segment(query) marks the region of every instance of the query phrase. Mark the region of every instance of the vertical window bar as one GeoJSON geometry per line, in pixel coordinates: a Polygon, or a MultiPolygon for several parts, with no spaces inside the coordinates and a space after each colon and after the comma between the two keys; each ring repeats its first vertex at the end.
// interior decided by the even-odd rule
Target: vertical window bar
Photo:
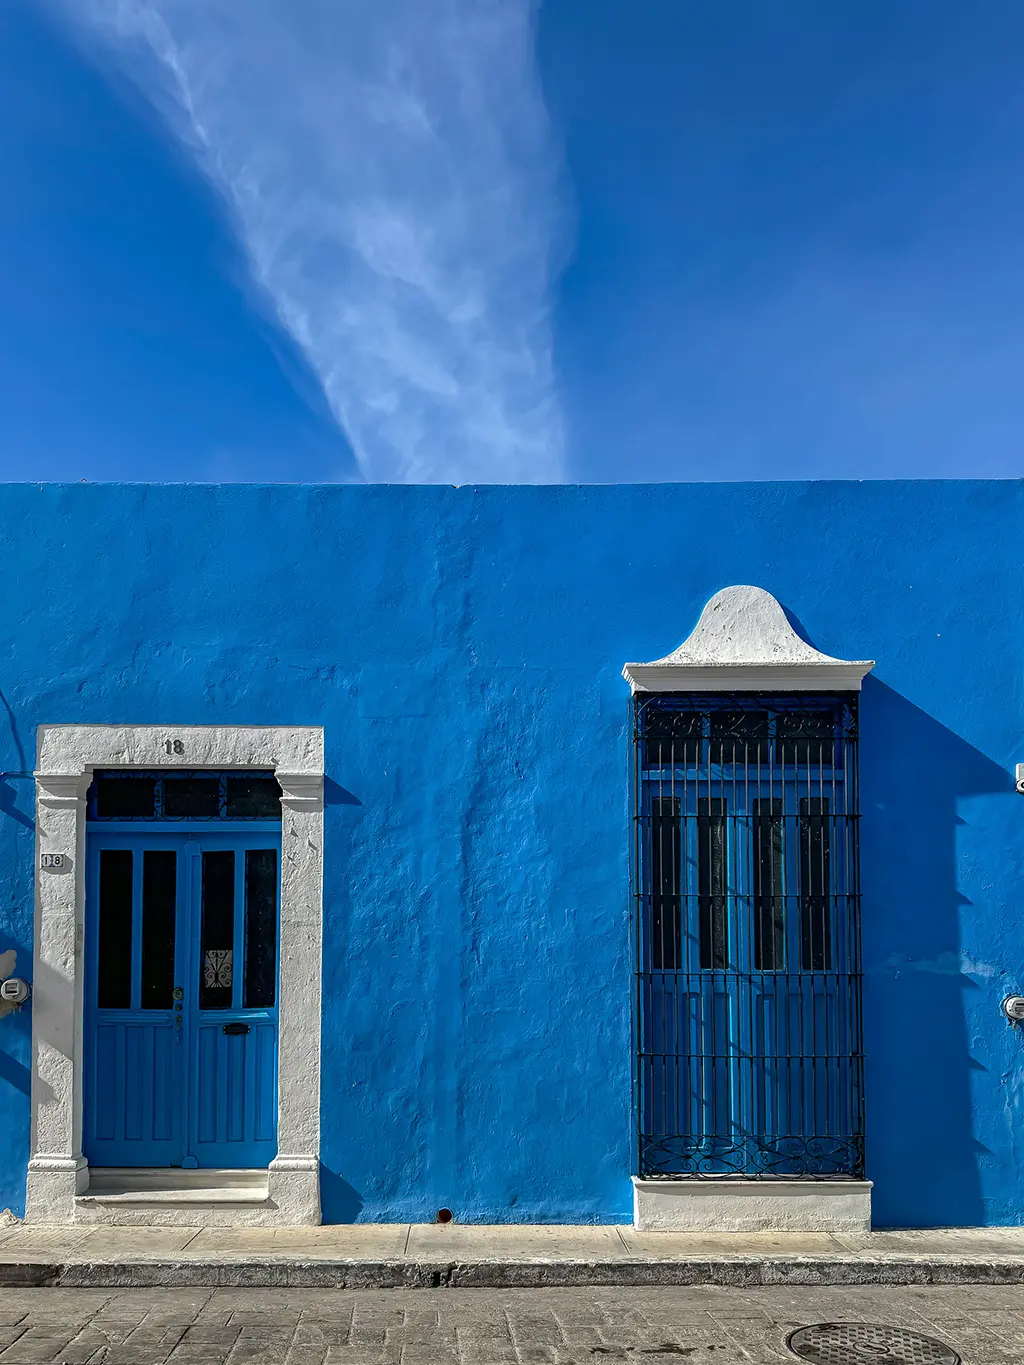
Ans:
{"type": "Polygon", "coordinates": [[[640,1056],[634,1077],[634,1111],[638,1169],[643,1169],[645,1162],[645,1133],[648,1127],[647,1116],[649,1063],[646,1055],[645,1038],[648,1014],[645,998],[648,975],[644,953],[644,913],[643,880],[645,872],[643,850],[642,781],[644,750],[642,736],[643,716],[642,703],[634,700],[632,708],[633,732],[632,810],[633,814],[633,834],[631,854],[634,919],[633,927],[635,980],[633,1006],[633,1026],[640,1056]]]}

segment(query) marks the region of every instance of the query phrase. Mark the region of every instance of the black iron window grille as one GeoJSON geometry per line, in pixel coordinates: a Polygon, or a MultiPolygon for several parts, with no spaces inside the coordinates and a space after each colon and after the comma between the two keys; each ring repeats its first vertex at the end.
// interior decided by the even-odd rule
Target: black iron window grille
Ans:
{"type": "Polygon", "coordinates": [[[649,1176],[860,1177],[864,1167],[856,693],[827,696],[734,695],[640,696],[635,699],[635,870],[640,1174],[649,1176]]]}
{"type": "Polygon", "coordinates": [[[153,821],[264,821],[281,819],[281,789],[273,773],[190,771],[176,769],[170,772],[96,771],[87,795],[87,817],[90,822],[153,821]]]}

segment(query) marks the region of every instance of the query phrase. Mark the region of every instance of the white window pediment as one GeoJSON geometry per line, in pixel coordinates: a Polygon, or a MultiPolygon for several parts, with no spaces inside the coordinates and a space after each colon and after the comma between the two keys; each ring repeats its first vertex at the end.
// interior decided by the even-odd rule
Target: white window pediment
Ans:
{"type": "Polygon", "coordinates": [[[676,650],[657,661],[626,663],[622,672],[634,692],[800,691],[859,691],[864,677],[874,666],[874,661],[840,659],[818,651],[795,633],[777,599],[764,589],[746,584],[723,588],[708,601],[693,632],[676,650]]]}

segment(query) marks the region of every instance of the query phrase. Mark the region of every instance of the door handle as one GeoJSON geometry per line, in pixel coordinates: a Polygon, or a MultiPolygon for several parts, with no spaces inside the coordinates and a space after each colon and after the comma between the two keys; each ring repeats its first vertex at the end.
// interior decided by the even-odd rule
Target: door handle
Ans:
{"type": "Polygon", "coordinates": [[[250,1030],[249,1024],[241,1022],[232,1022],[224,1025],[222,1031],[226,1035],[239,1035],[248,1034],[250,1030]]]}

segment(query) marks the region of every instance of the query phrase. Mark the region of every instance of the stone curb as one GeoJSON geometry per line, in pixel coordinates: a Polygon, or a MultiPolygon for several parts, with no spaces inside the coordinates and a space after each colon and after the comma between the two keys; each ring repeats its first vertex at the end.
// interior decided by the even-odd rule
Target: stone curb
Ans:
{"type": "Polygon", "coordinates": [[[994,1257],[986,1259],[928,1258],[807,1257],[735,1258],[655,1260],[647,1259],[592,1261],[565,1259],[434,1261],[227,1259],[35,1262],[0,1262],[0,1290],[33,1287],[82,1288],[208,1288],[212,1287],[373,1289],[630,1287],[685,1286],[818,1286],[1015,1285],[1024,1283],[1024,1257],[994,1257]]]}

